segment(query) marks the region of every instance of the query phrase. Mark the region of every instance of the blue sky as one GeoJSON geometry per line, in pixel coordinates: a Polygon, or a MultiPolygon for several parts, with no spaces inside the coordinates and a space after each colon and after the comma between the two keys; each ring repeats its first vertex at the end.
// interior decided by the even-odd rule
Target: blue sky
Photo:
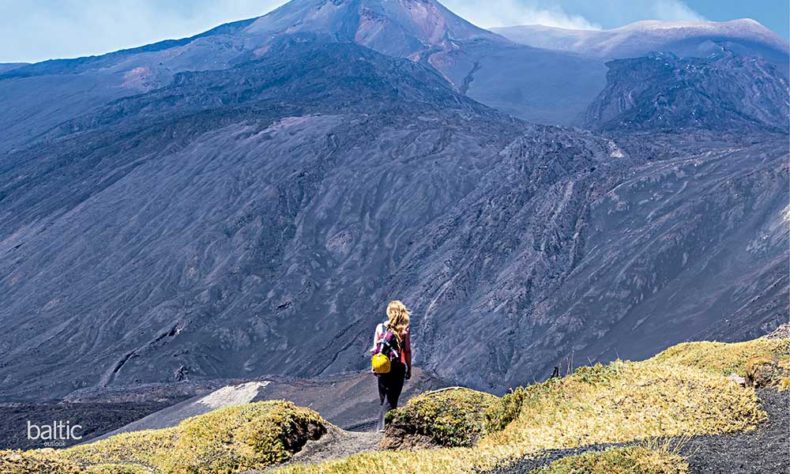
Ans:
{"type": "MultiPolygon", "coordinates": [[[[33,62],[52,58],[73,57],[97,54],[150,43],[164,39],[189,36],[226,22],[259,16],[282,4],[286,0],[0,0],[0,62],[33,62]]],[[[787,39],[790,34],[790,8],[788,0],[465,0],[443,0],[444,4],[460,15],[483,27],[502,26],[517,24],[537,24],[573,28],[612,28],[643,19],[678,20],[707,20],[720,21],[748,17],[759,21],[787,39]]]]}

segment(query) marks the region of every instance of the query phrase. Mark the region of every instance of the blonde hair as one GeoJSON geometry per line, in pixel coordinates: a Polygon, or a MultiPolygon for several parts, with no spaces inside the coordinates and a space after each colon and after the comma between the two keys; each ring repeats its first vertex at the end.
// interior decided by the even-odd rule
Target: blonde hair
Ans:
{"type": "Polygon", "coordinates": [[[398,300],[393,300],[388,304],[386,312],[388,319],[388,328],[400,339],[409,326],[410,318],[410,313],[404,304],[398,300]]]}

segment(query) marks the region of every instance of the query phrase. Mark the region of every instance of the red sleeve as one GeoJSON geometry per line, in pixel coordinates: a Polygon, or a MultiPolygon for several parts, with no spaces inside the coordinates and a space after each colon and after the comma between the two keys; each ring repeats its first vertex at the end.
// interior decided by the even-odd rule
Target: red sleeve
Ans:
{"type": "Polygon", "coordinates": [[[409,371],[411,371],[412,366],[411,357],[411,351],[410,332],[407,330],[404,336],[404,343],[403,354],[404,358],[403,362],[407,365],[409,371]]]}

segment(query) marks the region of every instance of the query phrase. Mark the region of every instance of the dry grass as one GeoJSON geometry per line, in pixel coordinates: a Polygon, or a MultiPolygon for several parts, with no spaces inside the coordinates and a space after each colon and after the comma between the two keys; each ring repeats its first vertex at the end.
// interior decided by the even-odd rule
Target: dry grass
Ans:
{"type": "MultiPolygon", "coordinates": [[[[289,474],[317,473],[328,474],[361,474],[384,471],[438,474],[472,472],[489,469],[540,450],[570,448],[591,444],[625,442],[667,437],[684,437],[752,429],[766,417],[753,389],[740,387],[714,371],[665,361],[650,360],[636,363],[620,362],[579,369],[573,375],[520,389],[502,400],[505,408],[490,407],[487,412],[489,430],[496,430],[506,419],[512,419],[504,429],[487,434],[473,448],[449,448],[395,453],[389,452],[365,453],[317,465],[286,466],[275,472],[289,474]]],[[[665,452],[661,456],[662,461],[651,454],[656,466],[671,458],[666,471],[611,471],[616,472],[684,472],[675,454],[652,448],[651,452],[665,452]]],[[[628,451],[633,455],[644,451],[628,451]]]]}
{"type": "Polygon", "coordinates": [[[598,366],[580,371],[568,377],[537,386],[523,402],[519,416],[503,430],[492,434],[481,441],[481,445],[498,444],[520,444],[536,449],[570,448],[587,444],[619,442],[658,437],[705,434],[751,429],[766,416],[759,406],[758,400],[753,390],[745,390],[719,376],[697,369],[648,361],[640,363],[615,362],[607,366],[598,366]]]}
{"type": "Polygon", "coordinates": [[[415,451],[386,451],[362,453],[346,458],[322,463],[318,465],[290,465],[274,470],[275,474],[365,474],[381,472],[396,472],[402,474],[447,474],[470,473],[495,467],[498,461],[515,458],[527,453],[516,445],[491,448],[443,448],[415,451]]]}
{"type": "Polygon", "coordinates": [[[325,422],[313,411],[295,406],[289,402],[261,402],[247,405],[228,407],[186,420],[173,428],[122,434],[86,445],[70,448],[61,452],[64,458],[86,467],[91,467],[91,472],[106,474],[131,472],[178,473],[205,472],[235,472],[252,469],[261,469],[287,460],[309,439],[315,439],[326,430],[325,422]]]}
{"type": "Polygon", "coordinates": [[[790,339],[770,339],[763,338],[739,343],[700,342],[683,343],[669,348],[650,360],[661,363],[668,363],[696,368],[712,372],[721,375],[727,375],[735,373],[743,377],[747,376],[749,362],[754,359],[767,359],[779,362],[790,360],[790,339]]]}
{"type": "Polygon", "coordinates": [[[499,403],[498,397],[486,393],[464,388],[453,388],[420,395],[412,399],[404,406],[387,414],[388,423],[385,444],[394,445],[409,445],[408,440],[402,438],[417,437],[425,440],[428,444],[447,447],[472,446],[484,431],[484,414],[485,410],[499,403]]]}
{"type": "MultiPolygon", "coordinates": [[[[725,377],[733,372],[745,375],[769,364],[787,370],[790,339],[763,339],[738,344],[704,343],[680,344],[645,362],[622,362],[583,368],[564,378],[522,388],[501,399],[469,390],[440,392],[421,396],[393,415],[392,421],[414,427],[447,444],[469,444],[479,437],[479,441],[472,447],[453,447],[402,452],[368,452],[316,465],[288,465],[276,470],[280,473],[368,474],[375,471],[436,474],[472,472],[489,469],[546,449],[572,448],[590,444],[627,442],[673,437],[685,437],[752,429],[766,417],[752,387],[742,388],[725,377]]],[[[118,474],[210,472],[233,472],[270,467],[287,460],[309,438],[318,436],[327,426],[316,413],[285,402],[266,402],[223,409],[185,421],[175,428],[119,435],[99,442],[62,451],[0,452],[0,467],[28,462],[34,468],[57,462],[64,467],[56,472],[92,472],[96,474],[118,474]]],[[[643,446],[569,457],[546,468],[545,473],[602,472],[685,473],[685,465],[674,452],[648,444],[643,446]]]]}
{"type": "Polygon", "coordinates": [[[85,466],[83,473],[87,474],[150,474],[156,472],[154,469],[139,466],[124,464],[100,464],[96,465],[85,466]]]}
{"type": "Polygon", "coordinates": [[[561,459],[548,466],[533,471],[534,474],[631,474],[635,473],[644,474],[684,474],[688,472],[689,466],[681,457],[676,454],[663,450],[657,450],[644,447],[628,447],[626,448],[614,448],[600,452],[590,452],[561,459]]]}
{"type": "Polygon", "coordinates": [[[51,449],[43,449],[30,451],[0,450],[0,473],[7,474],[47,473],[68,474],[79,474],[83,472],[77,464],[61,458],[58,451],[51,449]]]}
{"type": "MultiPolygon", "coordinates": [[[[378,472],[396,472],[406,474],[441,474],[474,473],[489,470],[530,454],[523,446],[509,445],[471,448],[445,448],[419,451],[362,453],[343,459],[326,462],[316,465],[290,465],[275,470],[274,474],[366,474],[378,472]]],[[[646,447],[631,447],[569,457],[568,461],[555,463],[542,473],[585,473],[618,474],[622,473],[659,474],[683,474],[687,472],[688,466],[678,454],[662,449],[653,449],[646,447]]]]}
{"type": "MultiPolygon", "coordinates": [[[[175,440],[177,436],[177,427],[167,429],[142,431],[118,435],[89,444],[70,448],[63,451],[63,456],[84,466],[99,465],[104,465],[108,471],[119,465],[124,465],[130,468],[143,469],[153,472],[157,472],[157,466],[161,464],[163,454],[173,449],[175,440]]],[[[93,470],[99,470],[98,466],[93,470]]]]}

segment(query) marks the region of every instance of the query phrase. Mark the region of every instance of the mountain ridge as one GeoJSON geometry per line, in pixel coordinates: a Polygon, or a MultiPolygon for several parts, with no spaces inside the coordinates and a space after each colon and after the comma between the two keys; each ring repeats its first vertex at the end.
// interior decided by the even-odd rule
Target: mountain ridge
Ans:
{"type": "MultiPolygon", "coordinates": [[[[578,125],[586,108],[605,85],[606,68],[600,59],[579,57],[578,52],[535,48],[515,43],[497,34],[478,28],[452,13],[435,0],[400,0],[389,2],[377,0],[294,0],[263,16],[222,25],[194,36],[87,58],[48,61],[13,68],[0,75],[0,96],[17,114],[0,117],[0,124],[14,140],[7,140],[6,146],[27,140],[70,118],[71,111],[89,112],[92,107],[123,97],[165,86],[180,72],[230,68],[265,54],[274,40],[285,35],[312,35],[312,40],[333,41],[352,41],[384,53],[422,62],[436,70],[461,93],[489,106],[529,121],[565,125],[578,125]],[[39,94],[43,84],[57,96],[43,97],[39,94]],[[58,107],[56,99],[65,97],[69,102],[67,107],[58,107]]],[[[662,48],[679,53],[708,54],[719,50],[715,43],[703,38],[682,44],[650,43],[637,51],[642,54],[662,48]]],[[[743,55],[762,51],[784,72],[788,67],[787,47],[780,51],[758,43],[730,44],[729,48],[742,48],[743,55]]],[[[628,44],[639,44],[638,38],[631,38],[628,44]]]]}
{"type": "MultiPolygon", "coordinates": [[[[15,85],[26,78],[42,82],[61,74],[68,77],[76,73],[96,79],[93,87],[76,91],[62,80],[49,87],[66,87],[69,94],[84,94],[105,101],[152,90],[170,83],[178,72],[226,69],[266,54],[273,41],[283,37],[296,35],[315,41],[355,42],[383,53],[422,62],[436,70],[459,91],[478,101],[520,117],[542,122],[567,123],[576,118],[602,85],[605,68],[568,54],[544,51],[516,44],[498,35],[476,27],[452,13],[434,0],[396,0],[384,2],[377,0],[294,0],[263,16],[222,26],[192,37],[89,58],[45,62],[19,68],[0,76],[0,85],[15,88],[4,95],[1,86],[0,95],[19,110],[36,101],[15,85]],[[561,97],[562,102],[550,101],[547,97],[561,97]],[[568,70],[576,70],[575,76],[564,74],[568,70]],[[540,64],[540,71],[535,71],[534,64],[540,64]]],[[[40,129],[44,124],[26,122],[23,114],[0,124],[14,131],[25,126],[27,130],[40,129]]],[[[50,113],[44,117],[53,125],[67,116],[50,113]]],[[[71,104],[71,110],[84,104],[71,104]]]]}
{"type": "Polygon", "coordinates": [[[496,28],[491,29],[513,41],[531,46],[560,50],[610,59],[619,59],[638,56],[657,51],[671,52],[681,55],[692,55],[703,56],[708,53],[704,43],[742,42],[747,49],[752,45],[762,45],[769,59],[780,60],[790,52],[790,47],[787,41],[755,20],[746,18],[721,22],[702,22],[692,21],[670,22],[650,20],[636,22],[616,28],[601,30],[576,30],[536,25],[530,25],[496,28]]]}

